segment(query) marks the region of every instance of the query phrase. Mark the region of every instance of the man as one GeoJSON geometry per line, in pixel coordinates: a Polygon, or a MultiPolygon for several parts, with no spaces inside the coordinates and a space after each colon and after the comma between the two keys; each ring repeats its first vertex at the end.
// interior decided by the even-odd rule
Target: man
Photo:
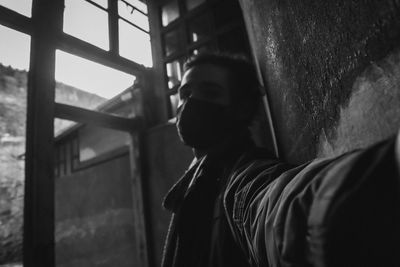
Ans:
{"type": "Polygon", "coordinates": [[[296,167],[281,162],[266,151],[255,147],[251,140],[248,128],[257,108],[258,98],[256,77],[252,65],[242,58],[215,54],[200,54],[187,62],[179,91],[181,101],[177,116],[177,129],[183,143],[193,148],[195,159],[185,174],[173,187],[165,198],[164,206],[173,213],[164,251],[163,266],[357,266],[400,266],[397,249],[400,239],[399,179],[393,139],[365,150],[353,152],[334,159],[323,159],[296,167]]]}
{"type": "Polygon", "coordinates": [[[229,227],[224,214],[221,199],[221,193],[226,185],[226,180],[238,157],[246,151],[253,148],[248,129],[249,124],[255,113],[259,102],[258,95],[257,80],[252,65],[242,58],[211,54],[202,54],[187,62],[179,91],[181,103],[178,109],[177,122],[178,132],[183,143],[193,148],[196,159],[184,176],[171,190],[164,202],[165,207],[175,213],[172,221],[164,258],[163,266],[245,266],[246,260],[232,238],[229,227]]]}

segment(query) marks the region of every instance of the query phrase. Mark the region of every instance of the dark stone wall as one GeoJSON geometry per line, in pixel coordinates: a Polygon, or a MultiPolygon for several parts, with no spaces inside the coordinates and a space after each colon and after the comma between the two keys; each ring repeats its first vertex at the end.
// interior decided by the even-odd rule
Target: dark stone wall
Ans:
{"type": "Polygon", "coordinates": [[[305,0],[292,1],[284,0],[240,0],[254,53],[260,63],[272,109],[281,155],[289,161],[295,163],[300,163],[319,156],[333,156],[360,147],[366,146],[395,133],[400,124],[400,35],[400,1],[396,0],[381,1],[375,0],[337,0],[333,1],[305,0]]]}

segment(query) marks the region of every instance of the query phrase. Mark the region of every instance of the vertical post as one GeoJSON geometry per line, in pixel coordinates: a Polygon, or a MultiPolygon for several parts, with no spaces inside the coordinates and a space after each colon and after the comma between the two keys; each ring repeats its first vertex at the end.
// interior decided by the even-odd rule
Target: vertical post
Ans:
{"type": "Polygon", "coordinates": [[[143,193],[142,188],[143,190],[142,179],[143,179],[141,167],[140,156],[140,135],[139,130],[131,132],[130,158],[131,174],[132,197],[133,203],[134,220],[136,241],[137,254],[137,258],[139,262],[138,266],[145,267],[149,266],[147,231],[145,221],[143,193]]]}
{"type": "Polygon", "coordinates": [[[30,68],[28,84],[27,130],[26,137],[26,152],[24,218],[23,262],[25,267],[35,267],[42,266],[51,267],[55,265],[54,244],[54,199],[53,136],[54,92],[55,83],[54,79],[55,65],[55,50],[54,41],[57,31],[62,30],[62,22],[63,0],[34,0],[32,13],[33,29],[31,41],[31,47],[30,68]]]}
{"type": "Polygon", "coordinates": [[[153,90],[152,102],[155,102],[153,106],[154,107],[152,112],[157,117],[153,120],[154,124],[159,124],[167,121],[168,117],[168,113],[169,99],[167,99],[166,94],[167,90],[165,80],[166,73],[165,68],[162,42],[161,25],[160,9],[159,5],[159,1],[147,1],[148,9],[148,13],[150,33],[152,52],[153,66],[152,71],[149,76],[152,75],[152,77],[149,77],[151,89],[153,90]]]}
{"type": "Polygon", "coordinates": [[[114,54],[114,55],[118,55],[119,53],[119,36],[118,15],[118,0],[108,0],[108,9],[109,15],[108,13],[109,33],[109,42],[110,52],[114,54]]]}

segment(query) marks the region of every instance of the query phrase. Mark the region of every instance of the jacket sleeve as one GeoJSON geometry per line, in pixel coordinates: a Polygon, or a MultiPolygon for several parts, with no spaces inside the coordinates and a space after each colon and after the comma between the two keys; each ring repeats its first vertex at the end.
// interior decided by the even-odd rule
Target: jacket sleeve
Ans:
{"type": "Polygon", "coordinates": [[[275,160],[250,160],[238,166],[231,176],[224,197],[225,208],[230,226],[236,240],[246,254],[251,266],[400,266],[400,252],[398,248],[400,243],[400,186],[393,138],[370,148],[349,153],[333,159],[321,159],[293,168],[288,165],[275,160]]]}

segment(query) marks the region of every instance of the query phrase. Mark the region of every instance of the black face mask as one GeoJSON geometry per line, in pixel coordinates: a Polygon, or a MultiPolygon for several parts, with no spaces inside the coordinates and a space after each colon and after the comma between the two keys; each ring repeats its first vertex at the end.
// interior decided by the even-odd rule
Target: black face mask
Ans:
{"type": "Polygon", "coordinates": [[[219,142],[233,129],[234,125],[232,116],[228,112],[228,107],[202,100],[190,98],[185,101],[183,105],[179,107],[177,114],[177,123],[176,123],[179,135],[184,144],[196,149],[206,149],[215,145],[219,142]]]}

